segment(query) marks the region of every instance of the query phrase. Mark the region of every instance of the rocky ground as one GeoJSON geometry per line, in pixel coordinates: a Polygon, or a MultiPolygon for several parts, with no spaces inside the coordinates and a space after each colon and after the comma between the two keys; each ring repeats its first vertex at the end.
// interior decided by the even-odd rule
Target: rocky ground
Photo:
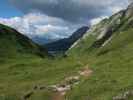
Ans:
{"type": "Polygon", "coordinates": [[[93,71],[90,69],[89,68],[87,64],[84,68],[79,71],[77,75],[73,76],[67,77],[59,83],[54,85],[48,86],[41,86],[35,85],[37,86],[33,87],[33,90],[29,91],[26,93],[25,94],[22,98],[22,100],[27,100],[33,95],[35,95],[33,94],[37,92],[35,91],[42,90],[48,90],[53,92],[52,99],[53,100],[64,100],[65,98],[66,93],[72,89],[74,85],[75,85],[79,84],[80,80],[82,77],[86,78],[90,77],[93,71]]]}

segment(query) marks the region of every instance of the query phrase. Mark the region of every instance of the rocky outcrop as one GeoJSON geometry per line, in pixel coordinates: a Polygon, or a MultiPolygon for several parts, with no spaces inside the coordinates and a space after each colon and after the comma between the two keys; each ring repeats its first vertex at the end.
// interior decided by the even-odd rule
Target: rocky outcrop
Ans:
{"type": "MultiPolygon", "coordinates": [[[[115,14],[110,17],[103,20],[99,23],[95,25],[90,27],[89,31],[85,34],[81,40],[82,42],[82,40],[86,40],[90,35],[94,37],[95,37],[95,41],[93,41],[93,43],[90,48],[98,48],[104,46],[113,39],[112,38],[112,37],[114,33],[126,30],[130,28],[133,28],[133,3],[131,3],[128,7],[127,9],[122,10],[115,14]]],[[[72,47],[77,46],[80,41],[77,43],[72,47]]]]}
{"type": "Polygon", "coordinates": [[[133,19],[133,3],[131,3],[128,7],[126,13],[126,17],[128,18],[132,17],[133,19]]]}
{"type": "Polygon", "coordinates": [[[126,10],[123,10],[115,14],[108,19],[106,19],[102,21],[96,26],[92,29],[91,33],[93,33],[97,36],[96,40],[92,46],[93,47],[99,47],[104,46],[104,43],[109,40],[110,40],[111,36],[112,38],[113,33],[122,31],[127,29],[128,28],[132,28],[133,26],[133,3],[131,4],[130,4],[126,10]]]}
{"type": "Polygon", "coordinates": [[[105,25],[104,25],[99,29],[97,30],[99,30],[97,34],[96,33],[97,37],[96,40],[92,46],[93,47],[100,47],[108,40],[110,40],[108,39],[112,37],[110,36],[112,36],[114,32],[118,30],[121,24],[121,20],[123,17],[124,11],[120,11],[120,12],[114,15],[106,21],[105,25]]]}
{"type": "Polygon", "coordinates": [[[21,100],[27,100],[32,99],[30,98],[38,92],[39,91],[43,91],[41,90],[47,91],[51,91],[49,92],[53,93],[53,99],[51,100],[65,100],[63,99],[54,99],[57,98],[64,98],[67,92],[73,89],[74,86],[79,84],[80,83],[82,78],[84,77],[85,78],[89,78],[91,75],[93,71],[87,66],[89,65],[86,65],[86,66],[82,68],[82,69],[78,71],[76,75],[71,76],[67,77],[63,80],[57,84],[46,86],[41,85],[40,87],[40,85],[36,85],[30,90],[26,92],[22,95],[21,100]]]}
{"type": "Polygon", "coordinates": [[[117,96],[113,97],[113,100],[129,100],[129,98],[133,98],[133,91],[131,90],[125,92],[121,94],[120,94],[117,96]]]}

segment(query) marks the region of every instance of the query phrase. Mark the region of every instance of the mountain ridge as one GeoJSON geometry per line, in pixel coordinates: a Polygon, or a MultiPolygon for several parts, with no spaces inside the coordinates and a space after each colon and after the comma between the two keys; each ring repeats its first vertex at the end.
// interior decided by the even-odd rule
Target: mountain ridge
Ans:
{"type": "Polygon", "coordinates": [[[56,42],[49,43],[44,45],[44,47],[46,47],[49,52],[56,52],[54,53],[59,52],[61,52],[59,53],[67,51],[71,46],[72,45],[78,40],[87,32],[89,28],[86,26],[83,27],[79,28],[78,30],[73,33],[70,37],[55,41],[56,42]]]}
{"type": "Polygon", "coordinates": [[[119,12],[115,14],[110,17],[103,20],[99,23],[91,27],[90,28],[89,32],[84,35],[82,39],[86,39],[85,38],[90,36],[91,35],[93,37],[95,37],[95,41],[94,42],[91,46],[90,48],[94,48],[92,47],[96,48],[94,47],[98,48],[102,46],[104,46],[104,42],[106,44],[108,42],[109,42],[113,34],[113,33],[123,31],[127,29],[128,28],[132,28],[133,26],[133,3],[131,3],[127,8],[127,9],[119,11],[119,12]]]}

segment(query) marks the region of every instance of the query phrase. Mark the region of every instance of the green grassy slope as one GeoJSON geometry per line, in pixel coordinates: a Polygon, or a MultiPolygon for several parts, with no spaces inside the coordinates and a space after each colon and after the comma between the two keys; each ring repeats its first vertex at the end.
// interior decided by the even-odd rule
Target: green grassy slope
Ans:
{"type": "MultiPolygon", "coordinates": [[[[83,68],[87,65],[89,66],[89,67],[93,72],[91,76],[87,78],[82,77],[79,83],[79,84],[74,86],[71,91],[68,92],[66,96],[67,100],[89,100],[87,99],[94,100],[111,100],[116,96],[131,90],[132,92],[133,86],[133,59],[133,39],[132,41],[133,33],[133,29],[129,27],[130,28],[127,28],[123,31],[119,31],[113,34],[113,37],[111,41],[106,45],[104,47],[98,48],[91,50],[90,47],[96,39],[94,35],[87,37],[87,38],[80,41],[78,45],[77,45],[68,52],[68,57],[63,59],[57,59],[53,61],[52,62],[55,67],[51,68],[55,72],[51,72],[48,67],[46,67],[49,72],[48,76],[49,75],[51,74],[54,76],[49,77],[46,83],[49,83],[51,79],[55,82],[51,82],[51,84],[58,83],[63,80],[64,80],[65,77],[68,77],[72,75],[77,75],[79,70],[83,68]],[[60,71],[57,76],[53,73],[55,73],[59,71],[60,69],[60,71]],[[54,79],[55,77],[57,78],[58,76],[58,80],[54,79]]],[[[37,92],[31,96],[30,100],[37,100],[37,99],[41,100],[45,99],[48,100],[54,100],[52,99],[51,98],[51,93],[47,91],[39,91],[37,92]]],[[[133,96],[129,95],[125,100],[132,100],[133,96]]]]}
{"type": "MultiPolygon", "coordinates": [[[[133,90],[133,38],[132,40],[133,35],[132,20],[132,16],[125,17],[121,17],[122,24],[116,25],[116,23],[111,24],[111,26],[109,22],[114,18],[116,19],[112,22],[117,22],[116,16],[112,16],[109,20],[107,19],[103,21],[95,27],[91,33],[95,32],[95,35],[91,34],[83,39],[74,47],[67,52],[68,57],[64,58],[58,57],[53,59],[49,58],[41,58],[37,56],[32,55],[28,56],[26,51],[25,55],[23,57],[20,52],[21,57],[10,58],[5,62],[1,61],[0,64],[0,100],[20,100],[28,92],[33,90],[35,86],[46,86],[53,85],[57,84],[61,82],[66,78],[74,75],[78,75],[78,72],[82,69],[87,65],[93,72],[91,76],[87,77],[83,77],[79,80],[79,84],[75,85],[66,95],[67,100],[112,100],[112,98],[127,91],[133,90]],[[118,25],[117,30],[113,31],[112,39],[106,45],[99,48],[90,48],[97,39],[97,37],[100,33],[101,28],[108,25],[113,28],[118,25]],[[123,20],[126,18],[128,21],[123,20]]],[[[55,100],[52,97],[51,91],[43,89],[38,89],[26,100],[55,100]]],[[[133,94],[127,96],[126,100],[133,100],[133,94]]],[[[9,49],[13,50],[12,54],[18,50],[10,47],[9,49]]],[[[0,46],[3,46],[4,42],[2,42],[0,46]]],[[[0,54],[6,54],[3,48],[4,53],[0,54]]],[[[10,45],[7,43],[8,47],[10,45]]]]}
{"type": "MultiPolygon", "coordinates": [[[[103,20],[103,21],[94,27],[93,28],[88,34],[90,34],[90,35],[81,40],[68,54],[76,57],[80,56],[80,59],[85,63],[83,64],[89,65],[90,69],[94,71],[93,72],[92,76],[87,79],[82,80],[79,85],[75,86],[73,90],[68,93],[68,100],[89,100],[87,99],[94,100],[113,100],[113,97],[123,94],[128,91],[132,91],[133,89],[133,60],[133,22],[132,24],[133,18],[133,13],[132,6],[127,9],[120,12],[112,16],[108,19],[103,20]],[[104,28],[105,29],[111,29],[112,33],[111,39],[106,45],[102,46],[99,48],[89,48],[97,41],[97,36],[103,32],[100,30],[104,28]],[[91,34],[91,33],[95,33],[96,34],[91,34]]],[[[131,94],[124,99],[124,98],[121,100],[131,100],[133,99],[133,95],[131,94]]],[[[117,99],[120,100],[122,99],[117,99]]]]}
{"type": "MultiPolygon", "coordinates": [[[[132,22],[133,18],[133,14],[132,12],[133,10],[130,8],[127,9],[112,16],[108,19],[103,20],[103,21],[92,28],[92,30],[87,34],[90,34],[83,39],[73,48],[67,53],[74,58],[80,58],[76,60],[83,61],[81,62],[85,64],[83,65],[88,65],[91,70],[93,70],[93,72],[92,76],[85,79],[81,80],[81,82],[70,91],[67,96],[68,96],[68,100],[113,100],[113,97],[118,96],[128,91],[132,91],[133,89],[133,60],[133,24],[132,22]],[[93,45],[97,41],[97,36],[102,33],[101,29],[106,29],[107,27],[111,29],[113,33],[112,32],[111,40],[105,45],[98,48],[92,47],[92,43],[93,45]],[[129,15],[128,17],[126,16],[129,15]]],[[[133,95],[131,94],[126,97],[126,98],[121,100],[133,100],[133,95]]],[[[120,100],[122,99],[117,99],[120,100]]]]}
{"type": "MultiPolygon", "coordinates": [[[[87,79],[86,80],[82,80],[82,82],[71,91],[68,95],[69,99],[72,100],[76,100],[89,99],[90,97],[90,100],[112,100],[112,96],[116,96],[126,91],[132,90],[133,88],[133,64],[133,38],[132,40],[133,34],[133,29],[129,29],[129,30],[118,33],[115,34],[114,37],[106,46],[94,51],[93,54],[87,54],[90,56],[86,57],[86,54],[84,54],[85,56],[80,59],[83,59],[85,62],[86,60],[88,61],[83,63],[85,63],[89,65],[89,66],[93,71],[93,75],[87,79]]],[[[125,99],[123,100],[129,100],[129,98],[125,99]]],[[[131,97],[132,99],[131,100],[133,99],[133,96],[131,97]]]]}
{"type": "MultiPolygon", "coordinates": [[[[70,63],[66,62],[66,59],[59,58],[55,59],[51,58],[46,58],[48,57],[43,58],[42,55],[44,56],[47,55],[47,52],[29,39],[15,30],[11,28],[1,24],[0,27],[0,100],[20,100],[27,92],[32,90],[36,85],[39,86],[48,86],[51,84],[55,84],[59,82],[65,78],[65,77],[70,75],[76,72],[76,69],[78,69],[79,64],[71,58],[67,58],[67,61],[71,62],[70,63]]],[[[39,100],[46,98],[48,96],[42,95],[46,93],[43,91],[38,91],[40,92],[35,94],[36,98],[38,97],[39,100]]],[[[32,97],[31,100],[33,99],[32,97]]]]}
{"type": "MultiPolygon", "coordinates": [[[[112,41],[110,42],[104,47],[94,51],[92,51],[93,53],[89,53],[89,49],[87,52],[87,42],[83,43],[86,45],[86,49],[81,48],[81,55],[77,48],[74,53],[70,51],[69,56],[66,58],[47,59],[47,58],[44,59],[36,57],[32,57],[32,59],[26,58],[25,57],[20,59],[12,59],[7,62],[3,64],[1,64],[0,71],[0,81],[1,79],[0,88],[0,96],[1,100],[18,100],[28,92],[32,90],[34,86],[47,86],[59,83],[60,82],[65,78],[77,74],[79,70],[88,65],[91,70],[93,70],[93,72],[91,76],[87,78],[82,78],[79,83],[78,85],[74,86],[72,90],[68,92],[66,98],[68,98],[68,100],[81,100],[85,99],[98,100],[112,100],[112,97],[120,94],[128,90],[132,90],[133,88],[132,83],[133,85],[133,66],[132,68],[133,63],[132,58],[133,60],[133,44],[132,35],[133,29],[129,29],[129,30],[123,32],[117,33],[114,37],[112,41]],[[96,55],[100,53],[101,52],[105,52],[98,55],[96,55]],[[109,51],[107,52],[104,51],[109,51]]],[[[51,92],[49,91],[42,90],[38,90],[28,99],[31,100],[54,100],[52,99],[51,98],[51,92]]],[[[86,41],[90,41],[89,37],[88,40],[84,40],[86,41]]]]}
{"type": "MultiPolygon", "coordinates": [[[[21,56],[25,54],[26,56],[26,54],[29,55],[27,54],[31,55],[29,54],[34,55],[40,55],[41,57],[41,48],[40,46],[36,44],[28,38],[25,36],[21,34],[15,30],[7,26],[0,24],[0,58],[4,59],[3,58],[3,57],[7,58],[21,56]]],[[[44,50],[44,54],[46,54],[46,50],[44,50]]],[[[43,51],[42,54],[43,56],[43,51]]]]}

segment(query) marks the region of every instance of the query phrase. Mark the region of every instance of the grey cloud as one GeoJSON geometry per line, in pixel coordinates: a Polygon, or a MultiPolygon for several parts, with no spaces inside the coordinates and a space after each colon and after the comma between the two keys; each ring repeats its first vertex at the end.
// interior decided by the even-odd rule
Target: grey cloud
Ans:
{"type": "Polygon", "coordinates": [[[133,0],[128,0],[131,4],[133,1],[133,0]]]}
{"type": "Polygon", "coordinates": [[[74,25],[70,23],[66,22],[63,20],[56,18],[44,15],[45,14],[37,13],[30,13],[21,17],[14,17],[7,19],[9,18],[0,18],[0,23],[4,24],[16,29],[17,30],[22,33],[33,39],[36,37],[46,40],[53,40],[63,38],[65,38],[72,34],[78,27],[78,25],[74,25]]]}
{"type": "Polygon", "coordinates": [[[104,16],[111,15],[111,11],[110,9],[116,6],[121,7],[127,6],[127,0],[10,0],[14,5],[25,13],[28,13],[36,10],[45,14],[49,16],[57,17],[70,22],[79,23],[85,23],[89,21],[94,18],[96,18],[100,16],[104,16]]]}

